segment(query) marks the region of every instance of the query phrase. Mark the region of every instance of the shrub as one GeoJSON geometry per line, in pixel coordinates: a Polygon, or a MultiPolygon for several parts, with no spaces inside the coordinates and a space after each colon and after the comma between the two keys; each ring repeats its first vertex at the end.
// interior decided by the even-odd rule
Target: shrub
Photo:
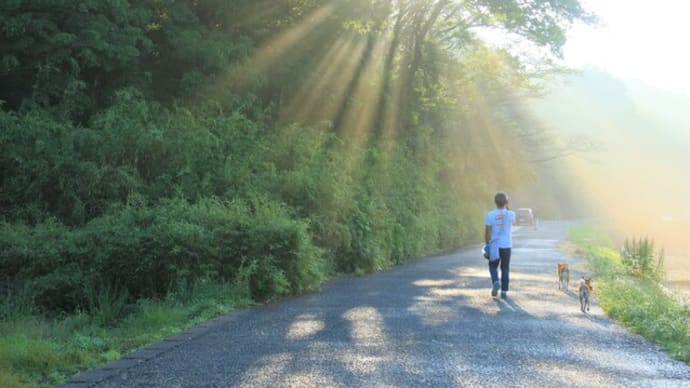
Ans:
{"type": "Polygon", "coordinates": [[[647,238],[634,238],[630,240],[626,239],[620,252],[622,261],[626,270],[630,275],[641,278],[649,278],[653,280],[662,280],[664,276],[663,262],[664,264],[664,253],[662,249],[655,253],[654,245],[654,241],[647,238]]]}
{"type": "Polygon", "coordinates": [[[247,280],[248,294],[257,301],[316,287],[326,274],[320,250],[314,246],[308,233],[308,223],[292,218],[283,206],[271,201],[259,198],[248,201],[223,202],[209,199],[192,204],[181,198],[162,201],[159,205],[151,206],[133,198],[129,204],[114,208],[109,213],[90,222],[82,228],[72,230],[54,220],[32,227],[21,224],[0,223],[0,262],[8,284],[25,283],[36,306],[48,311],[74,311],[80,307],[102,317],[102,324],[113,323],[122,313],[125,300],[132,301],[140,298],[161,297],[183,284],[192,284],[200,279],[232,281],[243,275],[247,280]]]}
{"type": "Polygon", "coordinates": [[[105,147],[106,139],[101,131],[77,127],[67,122],[58,121],[44,111],[30,110],[22,115],[0,111],[0,127],[2,131],[0,138],[0,183],[3,189],[0,193],[0,215],[8,220],[33,224],[44,222],[52,216],[64,224],[79,225],[104,213],[112,202],[124,201],[128,192],[137,189],[140,185],[136,172],[125,165],[108,163],[105,147]]]}

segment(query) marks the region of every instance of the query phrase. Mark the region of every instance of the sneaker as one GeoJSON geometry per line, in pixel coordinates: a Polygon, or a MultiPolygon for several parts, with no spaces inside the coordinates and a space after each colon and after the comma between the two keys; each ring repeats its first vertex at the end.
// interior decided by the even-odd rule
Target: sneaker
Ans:
{"type": "Polygon", "coordinates": [[[502,299],[506,299],[507,297],[507,291],[502,291],[501,293],[501,297],[502,299]]]}
{"type": "Polygon", "coordinates": [[[500,287],[500,283],[499,282],[495,282],[493,285],[491,292],[491,294],[493,297],[497,296],[498,291],[500,287]]]}

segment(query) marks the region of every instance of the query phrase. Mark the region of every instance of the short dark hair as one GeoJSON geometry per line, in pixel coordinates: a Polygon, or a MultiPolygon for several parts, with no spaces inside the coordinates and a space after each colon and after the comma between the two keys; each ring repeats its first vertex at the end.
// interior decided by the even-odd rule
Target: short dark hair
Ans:
{"type": "Polygon", "coordinates": [[[506,193],[502,192],[497,192],[494,197],[494,201],[497,206],[505,206],[508,202],[508,196],[506,193]]]}

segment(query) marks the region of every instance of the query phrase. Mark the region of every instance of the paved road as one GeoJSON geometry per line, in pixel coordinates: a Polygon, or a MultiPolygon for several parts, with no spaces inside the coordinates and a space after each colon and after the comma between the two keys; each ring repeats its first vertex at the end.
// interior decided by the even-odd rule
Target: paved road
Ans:
{"type": "Polygon", "coordinates": [[[631,334],[605,317],[595,301],[589,315],[581,313],[575,294],[557,291],[555,264],[560,258],[569,261],[581,271],[584,267],[576,258],[558,253],[556,243],[565,236],[567,222],[544,222],[539,231],[520,227],[515,234],[510,298],[506,300],[491,298],[486,264],[476,245],[450,254],[422,259],[386,272],[363,277],[339,279],[326,284],[321,292],[292,298],[265,306],[234,312],[101,368],[85,373],[64,386],[130,387],[516,387],[593,387],[690,387],[690,367],[670,359],[639,336],[631,334]]]}

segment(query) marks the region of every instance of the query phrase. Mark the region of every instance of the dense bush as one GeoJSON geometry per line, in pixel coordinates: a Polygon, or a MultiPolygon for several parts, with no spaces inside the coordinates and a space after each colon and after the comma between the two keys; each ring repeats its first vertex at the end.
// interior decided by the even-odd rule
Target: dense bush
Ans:
{"type": "Polygon", "coordinates": [[[289,125],[266,130],[263,123],[250,120],[238,112],[224,114],[210,106],[196,113],[180,108],[169,110],[147,100],[134,89],[119,91],[114,105],[94,116],[88,128],[66,123],[37,108],[23,113],[0,112],[2,181],[0,210],[4,219],[0,267],[14,290],[23,287],[30,291],[30,302],[47,309],[68,311],[83,307],[107,286],[117,294],[127,294],[130,301],[140,297],[163,296],[177,284],[205,277],[245,283],[251,297],[262,299],[311,288],[326,274],[336,272],[371,272],[419,255],[455,247],[476,236],[480,210],[464,202],[462,195],[435,178],[446,166],[440,158],[418,158],[410,145],[396,143],[387,148],[375,143],[363,146],[316,127],[289,125]]]}
{"type": "Polygon", "coordinates": [[[0,217],[32,223],[41,222],[50,217],[56,217],[64,223],[72,225],[83,223],[105,211],[112,202],[123,201],[129,192],[142,186],[135,172],[129,165],[107,162],[106,140],[102,132],[88,128],[77,127],[69,123],[57,120],[41,110],[34,110],[22,115],[0,111],[0,186],[0,217]]]}
{"type": "Polygon", "coordinates": [[[96,293],[112,288],[135,298],[163,296],[183,283],[191,284],[200,279],[245,283],[247,294],[257,300],[313,288],[322,280],[325,274],[320,251],[311,242],[305,222],[290,218],[284,207],[270,201],[260,200],[225,203],[215,200],[204,200],[192,205],[182,199],[171,199],[154,206],[131,202],[118,208],[78,229],[70,229],[52,220],[32,228],[17,224],[1,223],[0,264],[7,279],[14,284],[29,284],[31,302],[45,309],[69,311],[88,307],[96,293]]]}
{"type": "Polygon", "coordinates": [[[3,280],[6,284],[9,302],[20,307],[37,306],[52,310],[71,310],[84,300],[86,291],[83,286],[86,279],[83,270],[67,254],[73,235],[69,229],[55,220],[48,220],[47,222],[31,227],[19,224],[0,223],[0,266],[3,270],[3,280]]]}
{"type": "Polygon", "coordinates": [[[310,220],[310,230],[316,244],[325,249],[334,270],[345,272],[368,272],[378,270],[419,255],[456,247],[478,236],[483,210],[449,185],[434,178],[447,166],[443,160],[431,160],[425,165],[415,162],[412,150],[403,144],[394,144],[385,148],[379,144],[370,144],[366,148],[354,146],[351,141],[313,127],[290,125],[268,135],[264,162],[267,166],[260,180],[266,191],[273,194],[275,199],[289,205],[299,215],[310,220]]]}
{"type": "Polygon", "coordinates": [[[2,172],[2,251],[0,265],[11,289],[30,289],[30,302],[49,310],[72,310],[86,306],[103,287],[110,287],[117,293],[126,293],[130,299],[164,295],[175,285],[204,277],[245,282],[251,296],[260,299],[311,288],[326,274],[335,271],[362,273],[382,269],[410,257],[457,246],[476,236],[477,229],[467,226],[480,218],[476,207],[468,206],[440,182],[430,178],[442,168],[442,163],[430,162],[423,168],[414,162],[408,146],[398,145],[384,152],[377,144],[358,149],[334,134],[311,127],[291,125],[266,133],[260,125],[237,114],[200,116],[181,109],[169,111],[146,101],[135,89],[119,92],[117,104],[94,117],[90,128],[60,122],[39,109],[22,114],[0,112],[3,127],[0,162],[5,168],[2,172]],[[356,168],[363,163],[370,168],[356,168]]]}
{"type": "Polygon", "coordinates": [[[194,114],[182,108],[170,111],[144,99],[139,91],[128,89],[117,93],[116,104],[93,117],[90,127],[80,127],[60,120],[37,108],[22,114],[0,111],[0,185],[0,215],[7,220],[34,224],[53,217],[70,226],[81,225],[103,214],[114,204],[123,203],[130,193],[141,193],[152,201],[181,195],[193,201],[211,196],[232,197],[253,184],[251,170],[262,154],[258,151],[261,126],[236,112],[227,115],[211,114],[194,114]]]}

